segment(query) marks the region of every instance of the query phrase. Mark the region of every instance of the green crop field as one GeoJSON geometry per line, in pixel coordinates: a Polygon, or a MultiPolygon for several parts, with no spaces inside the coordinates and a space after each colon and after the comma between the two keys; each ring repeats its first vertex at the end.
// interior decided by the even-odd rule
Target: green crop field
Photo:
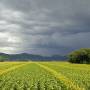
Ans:
{"type": "Polygon", "coordinates": [[[67,62],[1,62],[0,65],[0,90],[90,90],[90,65],[82,64],[71,64],[67,62]]]}

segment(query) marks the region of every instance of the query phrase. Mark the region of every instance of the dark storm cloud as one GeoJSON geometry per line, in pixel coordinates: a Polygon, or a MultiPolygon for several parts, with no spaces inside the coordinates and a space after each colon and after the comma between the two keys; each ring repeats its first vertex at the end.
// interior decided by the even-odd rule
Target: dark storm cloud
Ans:
{"type": "Polygon", "coordinates": [[[90,1],[88,0],[1,0],[0,3],[0,50],[1,52],[12,53],[18,53],[23,52],[47,54],[65,54],[75,49],[86,47],[90,47],[90,41],[89,43],[90,37],[90,1]]]}

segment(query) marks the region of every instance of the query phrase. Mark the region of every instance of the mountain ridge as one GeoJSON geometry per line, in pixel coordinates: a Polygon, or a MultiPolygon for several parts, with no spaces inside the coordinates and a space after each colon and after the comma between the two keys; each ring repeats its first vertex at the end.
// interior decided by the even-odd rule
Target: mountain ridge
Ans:
{"type": "Polygon", "coordinates": [[[23,61],[21,60],[26,61],[30,61],[28,60],[37,61],[48,61],[46,60],[54,61],[54,60],[58,61],[61,60],[59,61],[64,60],[68,59],[67,58],[66,56],[62,55],[56,55],[46,56],[35,54],[24,53],[16,54],[12,54],[0,53],[0,57],[2,57],[1,60],[2,58],[7,60],[10,61],[23,61]]]}

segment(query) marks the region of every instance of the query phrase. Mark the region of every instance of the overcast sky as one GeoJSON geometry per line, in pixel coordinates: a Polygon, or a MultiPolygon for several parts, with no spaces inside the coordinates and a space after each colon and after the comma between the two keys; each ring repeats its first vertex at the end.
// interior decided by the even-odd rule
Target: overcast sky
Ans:
{"type": "Polygon", "coordinates": [[[25,52],[29,53],[50,55],[53,54],[67,54],[67,53],[72,51],[73,50],[81,48],[90,48],[90,0],[0,0],[0,52],[9,53],[25,53],[25,52]]]}

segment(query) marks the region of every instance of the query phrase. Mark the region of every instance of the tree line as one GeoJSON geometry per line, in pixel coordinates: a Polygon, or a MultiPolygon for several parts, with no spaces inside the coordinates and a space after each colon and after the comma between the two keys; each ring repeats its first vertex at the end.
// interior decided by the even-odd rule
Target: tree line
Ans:
{"type": "Polygon", "coordinates": [[[76,50],[72,52],[68,55],[69,60],[68,61],[72,63],[76,63],[85,64],[90,64],[90,48],[82,48],[78,50],[76,50]]]}

